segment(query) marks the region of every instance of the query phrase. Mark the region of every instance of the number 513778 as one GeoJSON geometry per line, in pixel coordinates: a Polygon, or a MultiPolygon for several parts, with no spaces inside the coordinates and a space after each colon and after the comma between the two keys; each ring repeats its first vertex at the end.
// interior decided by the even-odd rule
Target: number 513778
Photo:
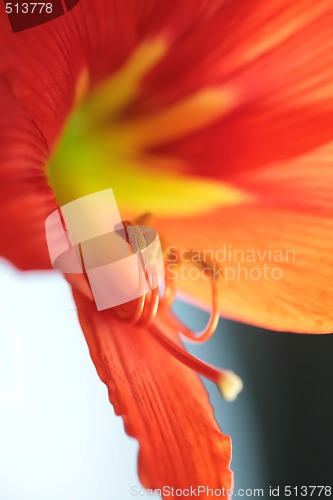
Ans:
{"type": "Polygon", "coordinates": [[[53,10],[53,6],[52,3],[39,3],[32,2],[22,3],[18,3],[6,2],[6,13],[9,14],[15,13],[18,14],[34,14],[32,13],[39,14],[44,13],[51,14],[53,10]]]}

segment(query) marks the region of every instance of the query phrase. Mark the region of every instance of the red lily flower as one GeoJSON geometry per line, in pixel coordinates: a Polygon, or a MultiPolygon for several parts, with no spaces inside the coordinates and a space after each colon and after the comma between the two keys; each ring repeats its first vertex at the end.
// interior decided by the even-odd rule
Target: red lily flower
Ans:
{"type": "MultiPolygon", "coordinates": [[[[154,225],[178,249],[219,250],[225,243],[244,252],[254,247],[261,252],[263,263],[269,263],[267,247],[295,250],[295,261],[278,263],[284,279],[233,279],[223,290],[222,314],[234,318],[274,329],[322,333],[331,331],[332,283],[327,277],[331,271],[332,222],[331,167],[333,114],[331,108],[333,65],[333,8],[328,0],[298,2],[228,1],[183,0],[167,6],[156,0],[96,0],[93,6],[83,0],[70,13],[45,25],[13,35],[4,13],[1,19],[0,150],[2,254],[22,269],[49,269],[43,222],[58,204],[112,186],[126,219],[148,210],[157,215],[154,225]],[[71,119],[72,109],[80,109],[71,119]]],[[[116,311],[97,312],[84,279],[76,280],[69,275],[81,322],[98,373],[109,389],[110,398],[118,414],[123,416],[127,432],[139,440],[141,447],[139,463],[140,478],[146,487],[157,488],[167,485],[183,488],[200,484],[218,488],[231,488],[229,439],[219,431],[205,391],[195,371],[219,382],[227,375],[190,357],[179,344],[179,327],[168,310],[160,310],[151,324],[125,324],[116,311]]],[[[203,288],[186,279],[178,283],[181,289],[207,302],[203,288]]],[[[234,270],[239,262],[235,259],[227,265],[234,270]]]]}

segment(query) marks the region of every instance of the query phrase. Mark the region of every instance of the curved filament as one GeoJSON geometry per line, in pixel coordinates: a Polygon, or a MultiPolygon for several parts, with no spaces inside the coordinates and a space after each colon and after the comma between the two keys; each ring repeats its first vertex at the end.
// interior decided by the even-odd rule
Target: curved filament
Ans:
{"type": "MultiPolygon", "coordinates": [[[[208,322],[205,328],[200,332],[194,332],[183,323],[180,319],[175,316],[170,317],[168,320],[169,324],[174,327],[185,337],[193,342],[197,342],[200,343],[209,340],[215,332],[219,321],[219,306],[217,281],[214,276],[214,270],[212,264],[202,257],[194,262],[194,258],[190,251],[187,254],[188,260],[192,260],[192,262],[201,266],[204,273],[209,277],[211,285],[212,301],[212,308],[208,322]]],[[[162,300],[163,307],[170,307],[175,297],[175,293],[176,289],[174,285],[174,280],[172,280],[166,265],[166,284],[164,296],[162,300]]],[[[179,263],[181,260],[180,255],[178,254],[179,263]]]]}
{"type": "MultiPolygon", "coordinates": [[[[165,260],[165,284],[164,291],[161,297],[158,287],[152,288],[147,269],[144,274],[146,284],[142,288],[143,292],[142,296],[137,299],[135,309],[131,315],[125,315],[118,307],[115,311],[118,318],[124,321],[137,324],[141,326],[147,326],[151,324],[159,309],[166,310],[170,308],[176,296],[176,289],[175,282],[168,268],[167,264],[169,256],[167,253],[165,260]],[[147,283],[149,288],[149,293],[145,291],[147,283]]],[[[210,279],[212,298],[212,306],[210,316],[206,326],[201,332],[194,332],[183,323],[180,319],[173,315],[169,315],[166,321],[182,335],[192,342],[204,342],[211,338],[217,327],[219,319],[219,310],[217,281],[214,275],[214,267],[213,263],[207,261],[201,253],[198,259],[198,254],[191,251],[181,253],[177,252],[177,262],[179,265],[182,261],[181,255],[183,255],[183,259],[201,267],[203,273],[210,279]]],[[[136,225],[129,221],[123,221],[127,241],[129,244],[128,226],[136,225]]],[[[151,271],[156,274],[156,269],[152,268],[151,271]]],[[[142,266],[145,267],[140,254],[142,266]]]]}

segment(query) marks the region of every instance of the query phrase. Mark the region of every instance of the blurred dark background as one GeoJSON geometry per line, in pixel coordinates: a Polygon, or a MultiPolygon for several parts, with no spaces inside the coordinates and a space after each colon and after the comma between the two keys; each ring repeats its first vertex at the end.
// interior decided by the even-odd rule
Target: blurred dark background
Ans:
{"type": "MultiPolygon", "coordinates": [[[[235,475],[235,488],[265,488],[265,498],[269,498],[269,486],[290,486],[331,485],[333,476],[333,362],[333,335],[302,335],[289,333],[273,332],[221,319],[216,335],[206,345],[188,346],[191,352],[201,358],[220,367],[232,369],[241,376],[244,382],[244,389],[235,402],[229,403],[223,401],[216,387],[212,383],[207,384],[219,423],[223,431],[233,438],[233,460],[232,465],[235,475]]],[[[198,325],[204,326],[207,315],[184,303],[176,303],[175,310],[189,326],[198,329],[198,325]]],[[[317,491],[312,498],[317,498],[317,491]]]]}

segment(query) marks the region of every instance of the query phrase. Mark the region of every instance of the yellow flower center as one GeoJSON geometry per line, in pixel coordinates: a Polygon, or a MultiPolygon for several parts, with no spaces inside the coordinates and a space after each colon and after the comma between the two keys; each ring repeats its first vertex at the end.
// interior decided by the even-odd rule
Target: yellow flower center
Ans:
{"type": "Polygon", "coordinates": [[[47,167],[47,176],[60,205],[89,194],[111,187],[114,191],[122,216],[131,218],[140,213],[151,212],[160,216],[185,216],[209,211],[220,205],[240,203],[244,198],[244,194],[233,186],[199,177],[189,176],[190,166],[183,160],[170,156],[151,153],[149,148],[165,144],[175,139],[180,139],[207,126],[228,112],[235,105],[235,98],[230,90],[225,88],[205,88],[169,106],[138,116],[122,111],[131,109],[131,104],[140,97],[140,88],[143,78],[168,53],[168,44],[160,39],[141,44],[120,69],[96,89],[88,93],[89,79],[87,73],[83,72],[77,84],[76,101],[73,112],[69,118],[61,138],[47,167]]]}

